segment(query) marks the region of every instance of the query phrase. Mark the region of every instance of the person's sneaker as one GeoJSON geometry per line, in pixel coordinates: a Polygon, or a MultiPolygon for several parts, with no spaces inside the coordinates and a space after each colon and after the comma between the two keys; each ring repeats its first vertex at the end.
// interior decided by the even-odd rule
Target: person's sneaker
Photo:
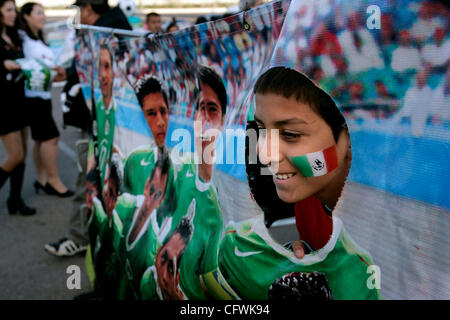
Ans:
{"type": "Polygon", "coordinates": [[[73,256],[77,254],[81,253],[87,250],[87,245],[83,245],[77,244],[73,241],[66,238],[62,238],[57,242],[53,243],[49,243],[45,245],[45,249],[47,252],[56,256],[73,256]]]}

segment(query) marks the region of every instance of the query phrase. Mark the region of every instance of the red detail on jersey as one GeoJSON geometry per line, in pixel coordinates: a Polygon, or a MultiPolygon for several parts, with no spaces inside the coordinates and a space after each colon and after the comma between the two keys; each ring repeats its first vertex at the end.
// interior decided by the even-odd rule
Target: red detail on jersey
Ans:
{"type": "MultiPolygon", "coordinates": [[[[372,265],[368,263],[364,258],[359,255],[358,256],[360,259],[361,260],[368,266],[372,265]]],[[[374,272],[371,273],[374,274],[374,272]]]]}
{"type": "Polygon", "coordinates": [[[324,247],[331,237],[333,229],[333,224],[332,217],[327,214],[320,201],[312,196],[295,204],[295,210],[296,224],[300,239],[308,243],[314,251],[318,250],[324,247]]]}

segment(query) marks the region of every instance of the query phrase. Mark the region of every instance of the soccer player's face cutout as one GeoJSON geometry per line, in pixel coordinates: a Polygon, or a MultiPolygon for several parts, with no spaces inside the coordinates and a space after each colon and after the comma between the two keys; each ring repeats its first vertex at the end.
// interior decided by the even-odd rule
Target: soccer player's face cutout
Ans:
{"type": "Polygon", "coordinates": [[[151,131],[153,137],[157,146],[160,147],[164,145],[167,133],[169,118],[169,109],[161,92],[148,94],[143,101],[143,110],[144,116],[151,131]]]}
{"type": "MultiPolygon", "coordinates": [[[[112,59],[110,54],[108,50],[103,47],[100,52],[99,78],[101,91],[104,101],[109,99],[112,95],[113,76],[113,72],[112,59]]],[[[109,107],[106,104],[105,107],[109,107]]]]}
{"type": "Polygon", "coordinates": [[[163,298],[169,300],[175,300],[180,299],[182,295],[178,288],[178,284],[180,280],[180,275],[178,268],[180,258],[180,254],[184,248],[185,244],[179,233],[175,233],[165,245],[159,249],[155,259],[155,265],[157,272],[159,285],[163,294],[163,298]]]}
{"type": "Polygon", "coordinates": [[[260,162],[278,169],[271,169],[277,193],[281,200],[290,203],[295,203],[313,195],[318,196],[322,193],[327,191],[330,183],[334,182],[334,178],[342,172],[343,168],[342,164],[347,152],[350,141],[344,129],[336,144],[331,128],[309,105],[298,101],[293,97],[288,99],[282,96],[271,93],[263,94],[256,93],[255,98],[256,106],[255,119],[260,129],[266,129],[266,132],[259,130],[258,149],[258,155],[260,162]],[[322,150],[335,144],[337,153],[338,168],[322,176],[305,178],[293,163],[291,158],[322,150]],[[277,128],[279,139],[270,131],[277,128]],[[278,148],[271,145],[278,142],[278,148]]]}

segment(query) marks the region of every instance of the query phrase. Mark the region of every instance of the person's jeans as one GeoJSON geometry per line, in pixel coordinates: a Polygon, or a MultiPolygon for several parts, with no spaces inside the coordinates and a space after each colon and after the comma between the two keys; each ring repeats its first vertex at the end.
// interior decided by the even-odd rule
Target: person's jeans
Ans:
{"type": "Polygon", "coordinates": [[[78,244],[83,245],[89,245],[88,232],[88,213],[89,211],[86,204],[86,195],[87,189],[86,185],[87,175],[87,163],[89,144],[89,139],[82,139],[77,141],[76,145],[77,161],[79,173],[77,178],[75,195],[74,196],[71,216],[69,222],[69,228],[66,237],[78,244]]]}

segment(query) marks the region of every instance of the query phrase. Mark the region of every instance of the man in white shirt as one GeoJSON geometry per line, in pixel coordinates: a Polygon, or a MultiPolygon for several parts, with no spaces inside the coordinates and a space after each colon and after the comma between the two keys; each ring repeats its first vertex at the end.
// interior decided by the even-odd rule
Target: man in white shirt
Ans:
{"type": "Polygon", "coordinates": [[[398,48],[393,51],[392,56],[391,68],[397,72],[403,72],[409,69],[417,69],[421,64],[421,58],[419,50],[411,45],[411,37],[408,31],[404,30],[399,32],[400,44],[398,48]]]}
{"type": "Polygon", "coordinates": [[[394,123],[398,123],[402,118],[406,117],[411,119],[412,132],[415,137],[420,137],[423,133],[426,122],[431,111],[430,97],[432,96],[432,90],[426,83],[427,75],[427,71],[422,71],[417,73],[416,81],[416,85],[408,89],[405,95],[402,108],[394,115],[393,119],[394,123]]]}
{"type": "Polygon", "coordinates": [[[445,34],[446,32],[444,28],[436,28],[434,35],[434,43],[431,43],[424,46],[422,50],[422,56],[425,62],[429,64],[433,67],[443,67],[447,63],[450,58],[450,41],[445,39],[445,34]]]}
{"type": "Polygon", "coordinates": [[[373,37],[367,29],[361,26],[359,12],[354,12],[350,14],[348,24],[348,29],[342,32],[338,37],[346,58],[349,63],[349,72],[359,72],[373,68],[384,68],[384,63],[381,57],[380,51],[373,37]]]}
{"type": "Polygon", "coordinates": [[[446,77],[437,88],[433,90],[433,96],[431,104],[432,111],[431,111],[434,123],[450,123],[450,69],[447,69],[446,77]]]}

